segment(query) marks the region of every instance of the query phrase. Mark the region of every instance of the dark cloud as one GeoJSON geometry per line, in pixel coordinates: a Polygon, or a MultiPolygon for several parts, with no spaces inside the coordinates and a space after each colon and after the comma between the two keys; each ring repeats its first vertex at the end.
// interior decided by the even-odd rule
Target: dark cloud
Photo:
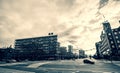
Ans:
{"type": "Polygon", "coordinates": [[[94,19],[91,19],[89,22],[89,24],[93,24],[98,23],[101,19],[101,17],[98,18],[94,19]]]}
{"type": "Polygon", "coordinates": [[[93,32],[98,30],[102,30],[102,28],[100,27],[96,28],[93,29],[89,28],[90,31],[93,32]]]}
{"type": "Polygon", "coordinates": [[[77,0],[64,0],[65,4],[67,4],[69,6],[73,6],[76,1],[77,0]]]}
{"type": "Polygon", "coordinates": [[[73,30],[77,29],[78,27],[79,26],[76,26],[72,27],[66,30],[59,34],[58,33],[59,37],[63,37],[71,35],[73,30]]]}
{"type": "Polygon", "coordinates": [[[76,44],[78,42],[75,40],[68,40],[68,42],[72,44],[76,44]]]}
{"type": "Polygon", "coordinates": [[[120,0],[113,0],[116,1],[120,1],[120,0]]]}
{"type": "Polygon", "coordinates": [[[80,39],[81,36],[78,36],[72,35],[67,38],[71,39],[75,39],[74,40],[80,39]]]}
{"type": "Polygon", "coordinates": [[[57,0],[56,4],[57,2],[57,6],[58,5],[62,6],[71,7],[73,6],[76,0],[57,0]]]}
{"type": "Polygon", "coordinates": [[[92,19],[94,20],[90,20],[89,23],[92,24],[96,23],[100,20],[92,19]]]}
{"type": "Polygon", "coordinates": [[[76,1],[77,0],[58,0],[56,1],[56,5],[57,5],[60,12],[62,11],[66,11],[71,10],[74,5],[76,1]]]}
{"type": "Polygon", "coordinates": [[[100,27],[93,28],[89,27],[84,26],[86,27],[83,27],[83,31],[80,33],[82,34],[89,31],[92,32],[99,30],[102,30],[102,28],[100,27]]]}
{"type": "Polygon", "coordinates": [[[113,19],[115,19],[119,20],[120,18],[120,16],[114,16],[113,19]]]}
{"type": "Polygon", "coordinates": [[[108,4],[109,0],[101,0],[99,1],[99,5],[98,9],[100,9],[104,7],[104,6],[108,4]]]}

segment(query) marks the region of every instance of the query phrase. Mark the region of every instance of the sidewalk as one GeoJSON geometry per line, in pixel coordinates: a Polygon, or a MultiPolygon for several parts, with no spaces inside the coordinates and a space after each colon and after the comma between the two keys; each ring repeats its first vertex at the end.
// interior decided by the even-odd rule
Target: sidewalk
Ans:
{"type": "Polygon", "coordinates": [[[96,62],[103,63],[110,63],[116,65],[120,67],[120,61],[114,61],[106,60],[100,59],[102,60],[96,60],[95,58],[96,62]]]}
{"type": "Polygon", "coordinates": [[[112,61],[112,63],[120,67],[120,61],[112,61]]]}

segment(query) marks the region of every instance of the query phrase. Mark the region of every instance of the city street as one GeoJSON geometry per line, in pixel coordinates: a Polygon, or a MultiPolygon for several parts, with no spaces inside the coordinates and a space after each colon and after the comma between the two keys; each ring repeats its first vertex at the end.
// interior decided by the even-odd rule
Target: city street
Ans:
{"type": "Polygon", "coordinates": [[[116,63],[115,60],[112,64],[110,61],[102,61],[104,60],[99,61],[91,59],[96,62],[94,63],[96,64],[85,64],[81,61],[83,61],[83,59],[76,59],[78,60],[73,61],[75,60],[66,60],[50,61],[30,61],[26,62],[12,63],[0,64],[0,73],[118,73],[120,72],[119,68],[120,70],[120,62],[117,61],[116,63]]]}

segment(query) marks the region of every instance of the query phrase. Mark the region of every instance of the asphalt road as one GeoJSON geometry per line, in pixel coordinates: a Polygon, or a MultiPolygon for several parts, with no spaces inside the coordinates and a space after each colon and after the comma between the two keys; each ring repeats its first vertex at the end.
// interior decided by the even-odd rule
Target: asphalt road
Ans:
{"type": "Polygon", "coordinates": [[[12,63],[0,64],[0,73],[120,73],[120,61],[115,62],[115,60],[112,64],[110,61],[94,60],[93,58],[93,61],[95,61],[95,64],[91,65],[93,64],[85,64],[83,63],[83,59],[76,59],[78,60],[73,61],[75,60],[66,60],[50,61],[32,61],[22,62],[12,63]]]}

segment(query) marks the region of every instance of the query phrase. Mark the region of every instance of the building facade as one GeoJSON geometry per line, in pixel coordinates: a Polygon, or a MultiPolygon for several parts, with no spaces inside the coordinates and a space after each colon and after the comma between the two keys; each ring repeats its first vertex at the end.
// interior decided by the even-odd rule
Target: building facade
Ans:
{"type": "Polygon", "coordinates": [[[79,58],[85,58],[85,51],[83,50],[79,50],[79,58]]]}
{"type": "Polygon", "coordinates": [[[0,48],[0,62],[2,60],[6,61],[9,60],[14,59],[14,55],[15,49],[9,47],[7,48],[0,48]]]}
{"type": "Polygon", "coordinates": [[[59,47],[59,55],[60,59],[65,59],[67,56],[67,48],[65,47],[59,47]]]}
{"type": "Polygon", "coordinates": [[[23,55],[26,59],[27,57],[33,59],[31,58],[44,59],[52,58],[56,59],[57,55],[58,45],[57,39],[57,35],[49,34],[48,36],[38,37],[32,38],[18,39],[15,40],[15,48],[16,50],[20,50],[20,53],[23,53],[23,55]]]}
{"type": "Polygon", "coordinates": [[[73,50],[73,46],[72,45],[68,45],[68,50],[67,55],[68,59],[72,59],[74,57],[73,50]]]}
{"type": "Polygon", "coordinates": [[[69,53],[73,53],[73,46],[72,45],[68,45],[68,51],[69,53]]]}
{"type": "Polygon", "coordinates": [[[101,58],[102,56],[102,54],[100,53],[102,53],[100,49],[101,49],[101,43],[103,42],[100,41],[95,43],[96,49],[96,53],[97,57],[95,58],[101,58]]]}
{"type": "Polygon", "coordinates": [[[114,46],[118,47],[117,48],[117,51],[115,51],[119,57],[120,55],[120,27],[116,28],[112,30],[113,32],[114,37],[115,41],[115,42],[116,45],[114,45],[114,42],[113,44],[112,42],[111,40],[111,45],[112,43],[114,46]]]}
{"type": "Polygon", "coordinates": [[[112,29],[109,22],[104,22],[103,25],[103,30],[100,36],[101,40],[102,41],[100,41],[95,44],[96,46],[96,48],[97,52],[96,50],[97,55],[102,57],[105,56],[109,56],[116,57],[120,56],[120,27],[112,29]]]}

